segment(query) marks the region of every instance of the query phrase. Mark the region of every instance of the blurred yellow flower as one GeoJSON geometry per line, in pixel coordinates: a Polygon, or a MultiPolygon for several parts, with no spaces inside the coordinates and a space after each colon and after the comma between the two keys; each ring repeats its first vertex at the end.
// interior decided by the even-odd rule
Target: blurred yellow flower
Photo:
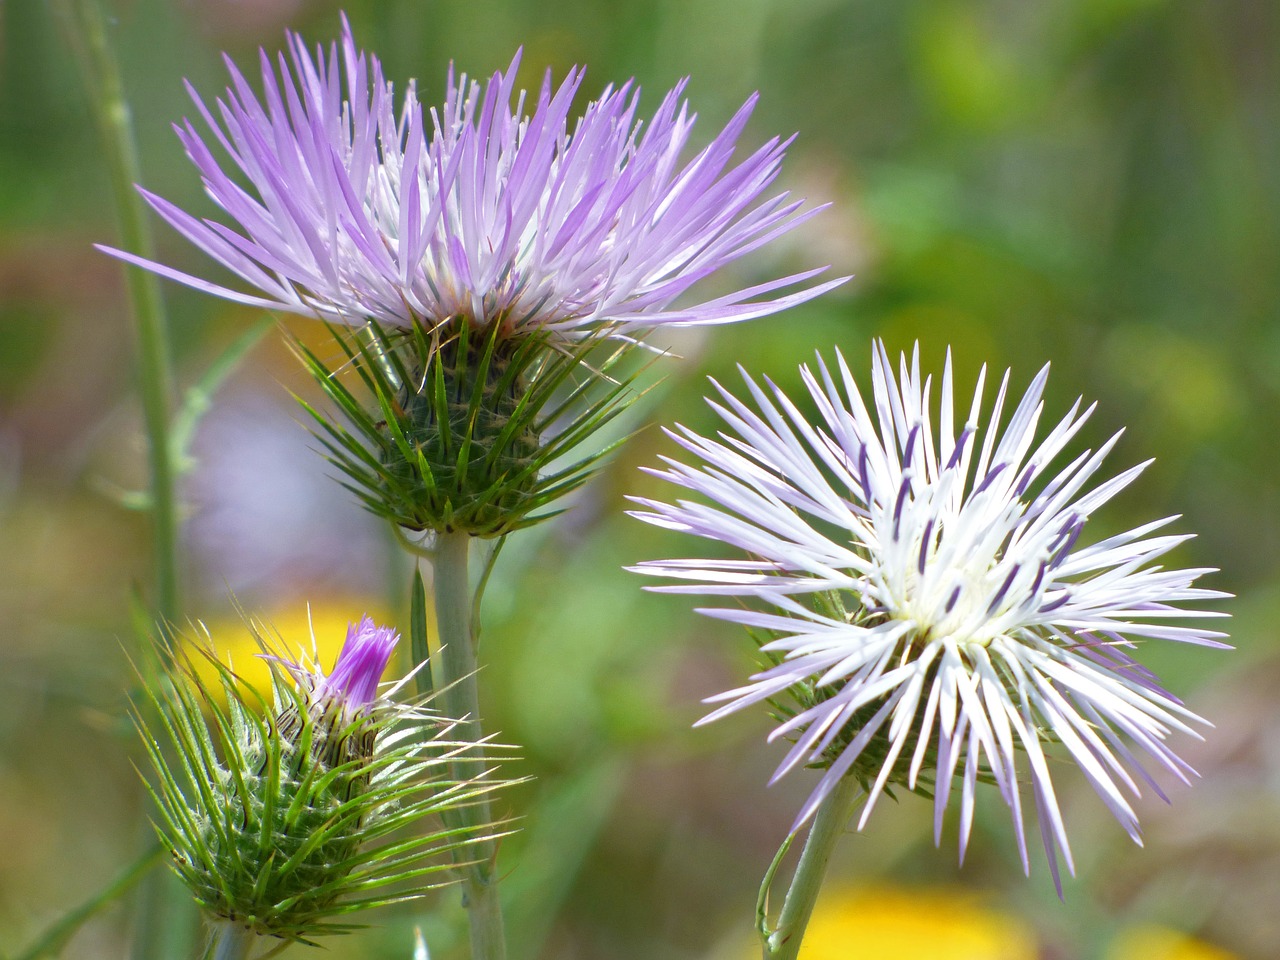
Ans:
{"type": "MultiPolygon", "coordinates": [[[[302,652],[312,654],[312,636],[315,644],[315,660],[327,669],[335,662],[344,642],[349,624],[368,614],[381,624],[391,621],[382,604],[356,597],[323,600],[317,603],[293,605],[264,614],[252,613],[267,641],[283,640],[285,652],[292,655],[302,652]]],[[[215,652],[247,685],[270,700],[271,692],[270,671],[248,626],[240,616],[232,615],[221,619],[204,621],[215,652]]],[[[205,657],[192,656],[197,674],[214,691],[220,693],[221,680],[215,667],[205,657]]],[[[384,678],[394,679],[401,674],[394,659],[384,678]]]]}
{"type": "Polygon", "coordinates": [[[886,960],[1037,960],[1036,936],[1024,922],[986,907],[981,896],[961,888],[901,889],[889,888],[833,889],[819,900],[806,934],[799,960],[845,960],[854,955],[886,960]]]}
{"type": "Polygon", "coordinates": [[[1106,960],[1240,960],[1236,954],[1212,945],[1181,932],[1153,925],[1144,925],[1126,930],[1113,941],[1106,955],[1106,960]]]}

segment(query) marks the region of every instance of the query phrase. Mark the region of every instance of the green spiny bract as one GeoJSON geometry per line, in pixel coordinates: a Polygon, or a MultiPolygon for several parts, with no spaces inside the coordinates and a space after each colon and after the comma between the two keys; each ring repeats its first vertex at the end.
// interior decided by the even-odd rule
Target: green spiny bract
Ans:
{"type": "MultiPolygon", "coordinates": [[[[448,881],[446,853],[465,863],[467,847],[501,832],[495,825],[478,830],[439,828],[440,816],[503,784],[477,771],[475,780],[449,780],[448,762],[471,761],[473,745],[445,739],[453,727],[417,707],[380,702],[372,712],[352,716],[324,701],[314,702],[275,655],[267,658],[272,668],[272,702],[246,685],[208,650],[207,640],[178,646],[168,684],[146,686],[150,708],[134,712],[157,779],[149,788],[158,806],[157,832],[173,855],[173,867],[211,919],[229,921],[262,935],[312,944],[317,936],[351,930],[356,926],[339,920],[354,911],[416,897],[448,881]],[[195,668],[193,657],[205,657],[217,668],[218,684],[211,686],[195,668]]],[[[256,628],[254,637],[269,651],[256,628]]]]}
{"type": "Polygon", "coordinates": [[[466,532],[479,537],[497,537],[555,515],[559,511],[543,509],[585,482],[611,445],[566,465],[558,460],[624,410],[635,396],[629,392],[634,374],[612,377],[631,345],[598,337],[570,343],[546,334],[505,335],[500,322],[481,327],[461,318],[428,329],[417,323],[410,331],[385,329],[372,321],[361,331],[330,327],[344,361],[331,367],[303,345],[294,343],[299,356],[341,414],[346,426],[302,402],[319,427],[316,434],[349,487],[368,509],[407,531],[466,532]],[[349,370],[363,382],[369,400],[357,397],[339,375],[349,370]]]}
{"type": "Polygon", "coordinates": [[[491,337],[479,337],[465,325],[460,325],[457,335],[445,338],[434,350],[424,368],[413,370],[398,395],[398,420],[406,440],[421,460],[406,459],[397,446],[382,449],[383,465],[411,484],[428,475],[450,524],[481,534],[502,528],[505,519],[523,511],[525,501],[536,494],[538,483],[537,455],[541,444],[541,428],[536,419],[521,415],[522,398],[530,392],[532,351],[519,342],[491,337]]]}

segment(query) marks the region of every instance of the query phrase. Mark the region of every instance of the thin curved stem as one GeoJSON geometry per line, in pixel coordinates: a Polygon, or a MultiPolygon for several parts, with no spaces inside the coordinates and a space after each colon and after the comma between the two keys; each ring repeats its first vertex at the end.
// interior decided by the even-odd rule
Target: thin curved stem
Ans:
{"type": "MultiPolygon", "coordinates": [[[[839,837],[844,831],[854,803],[860,792],[860,785],[852,777],[844,777],[819,807],[787,892],[777,925],[770,931],[762,915],[760,930],[763,949],[763,960],[795,960],[799,955],[805,931],[817,900],[830,858],[839,837]]],[[[770,882],[777,865],[776,860],[765,882],[770,882]]]]}
{"type": "MultiPolygon", "coordinates": [[[[153,613],[162,631],[168,631],[181,613],[178,514],[170,420],[173,394],[167,320],[156,276],[144,270],[126,269],[137,357],[136,368],[147,441],[150,516],[154,575],[153,613]]],[[[97,0],[63,0],[54,7],[60,12],[66,38],[77,55],[91,112],[99,129],[123,247],[143,256],[151,256],[152,244],[145,209],[133,185],[142,180],[131,116],[115,53],[110,44],[104,14],[97,0]]],[[[134,953],[139,960],[161,960],[190,950],[194,929],[194,913],[183,887],[166,871],[151,874],[138,893],[134,953]]]]}
{"type": "MultiPolygon", "coordinates": [[[[472,616],[478,600],[470,582],[469,559],[472,537],[466,533],[444,533],[437,536],[431,554],[437,627],[440,647],[435,660],[440,672],[435,684],[444,715],[459,721],[457,738],[478,744],[484,737],[478,698],[475,632],[472,616]]],[[[504,927],[496,873],[497,842],[490,838],[461,851],[459,869],[463,877],[463,901],[468,913],[472,949],[471,960],[506,960],[504,927]]],[[[492,822],[491,804],[485,795],[453,812],[452,817],[479,836],[487,831],[492,822]]],[[[473,778],[484,769],[483,751],[478,745],[451,764],[451,779],[461,780],[473,778]]],[[[428,692],[430,681],[423,670],[417,675],[420,692],[428,692]]]]}
{"type": "Polygon", "coordinates": [[[49,956],[55,956],[82,925],[131,888],[153,867],[157,864],[165,851],[162,845],[155,843],[128,867],[106,888],[64,916],[45,932],[38,941],[11,960],[37,960],[49,956]]]}

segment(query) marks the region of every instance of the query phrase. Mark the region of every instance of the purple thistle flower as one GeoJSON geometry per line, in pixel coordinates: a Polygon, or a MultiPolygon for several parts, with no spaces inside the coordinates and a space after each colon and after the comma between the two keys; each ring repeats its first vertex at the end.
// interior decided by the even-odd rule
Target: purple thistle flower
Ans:
{"type": "Polygon", "coordinates": [[[142,194],[161,217],[199,248],[263,293],[251,296],[117,249],[106,252],[199,290],[235,301],[354,326],[370,318],[388,327],[435,326],[458,316],[481,326],[500,323],[504,334],[550,330],[570,339],[600,331],[624,334],[661,324],[690,325],[733,322],[770,314],[817,296],[848,278],[805,286],[825,268],[804,271],[688,306],[672,305],[694,283],[812,217],[785,193],[759,200],[777,175],[788,141],[772,140],[735,165],[731,158],[757,98],[751,97],[704,150],[680,164],[694,122],[678,84],[646,125],[636,119],[639,91],[631,82],[605,91],[570,128],[570,108],[584,76],[577,68],[555,89],[548,74],[527,116],[525,92],[513,89],[520,54],[485,86],[449,74],[444,107],[432,112],[429,130],[411,83],[398,112],[377,58],[357,51],[344,16],[342,44],[310,56],[300,35],[288,34],[289,59],[261,54],[262,101],[228,59],[232,84],[212,108],[187,84],[198,111],[230,163],[227,171],[190,120],[175,128],[208,193],[233,224],[195,217],[144,189],[142,194]]]}
{"type": "Polygon", "coordinates": [[[821,420],[813,425],[775,384],[764,389],[743,372],[754,409],[717,384],[722,402],[709,401],[730,429],[715,441],[683,428],[668,433],[702,464],[693,467],[665,457],[669,468],[650,472],[711,502],[640,500],[642,521],[736,546],[751,559],[673,559],[641,563],[634,571],[692,582],[656,590],[753,599],[757,604],[699,611],[767,634],[762,650],[771,664],[740,687],[709,698],[720,705],[703,723],[761,701],[793,696],[800,706],[770,735],[795,740],[773,779],[802,764],[827,767],[795,824],[808,820],[844,775],[858,776],[867,791],[859,829],[888,785],[934,788],[936,843],[955,778],[961,783],[960,856],[969,842],[978,780],[995,782],[1012,815],[1024,868],[1029,870],[1018,767],[1025,764],[1049,865],[1060,890],[1057,856],[1075,871],[1044,744],[1059,743],[1135,842],[1140,842],[1137,817],[1125,794],[1139,795],[1138,779],[1163,796],[1140,756],[1185,782],[1194,771],[1164,744],[1173,729],[1198,736],[1189,724],[1201,721],[1126,652],[1142,639],[1159,639],[1222,648],[1221,634],[1177,622],[1222,614],[1178,607],[1228,595],[1192,586],[1208,569],[1164,569],[1154,561],[1190,537],[1152,534],[1176,518],[1164,518],[1085,546],[1077,544],[1088,516],[1137,478],[1145,463],[1087,488],[1119,436],[1050,470],[1094,408],[1076,405],[1038,442],[1036,437],[1048,367],[1041,370],[1000,432],[1009,376],[1006,372],[984,430],[980,423],[985,367],[966,418],[957,433],[950,356],[944,369],[936,418],[930,402],[932,378],[921,380],[918,351],[901,361],[898,380],[882,344],[875,345],[872,408],[867,407],[843,358],[801,373],[821,420]]]}

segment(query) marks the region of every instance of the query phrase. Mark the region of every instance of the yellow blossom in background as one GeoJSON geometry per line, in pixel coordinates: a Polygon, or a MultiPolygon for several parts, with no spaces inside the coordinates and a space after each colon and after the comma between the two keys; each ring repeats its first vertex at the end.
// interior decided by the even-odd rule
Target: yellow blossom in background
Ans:
{"type": "Polygon", "coordinates": [[[1178,931],[1153,925],[1144,925],[1126,930],[1114,940],[1105,956],[1105,960],[1239,960],[1238,955],[1178,931]]]}
{"type": "MultiPolygon", "coordinates": [[[[316,662],[328,666],[335,662],[345,640],[348,626],[367,614],[382,624],[390,621],[383,604],[357,597],[347,598],[328,598],[309,604],[297,603],[264,613],[249,610],[250,616],[266,625],[266,635],[279,634],[287,651],[312,653],[312,638],[314,634],[316,662]]],[[[271,695],[271,675],[268,665],[259,655],[261,651],[243,619],[236,614],[221,619],[204,621],[216,654],[250,687],[269,699],[271,695]]],[[[193,658],[197,673],[212,691],[220,691],[221,679],[216,667],[201,655],[193,658]]],[[[394,662],[386,674],[386,679],[393,679],[401,673],[394,662]]]]}
{"type": "Polygon", "coordinates": [[[961,888],[902,889],[885,887],[830,890],[820,898],[806,933],[799,960],[848,960],[852,955],[880,960],[1037,960],[1038,954],[1035,935],[1025,922],[987,907],[981,896],[961,888]]]}

